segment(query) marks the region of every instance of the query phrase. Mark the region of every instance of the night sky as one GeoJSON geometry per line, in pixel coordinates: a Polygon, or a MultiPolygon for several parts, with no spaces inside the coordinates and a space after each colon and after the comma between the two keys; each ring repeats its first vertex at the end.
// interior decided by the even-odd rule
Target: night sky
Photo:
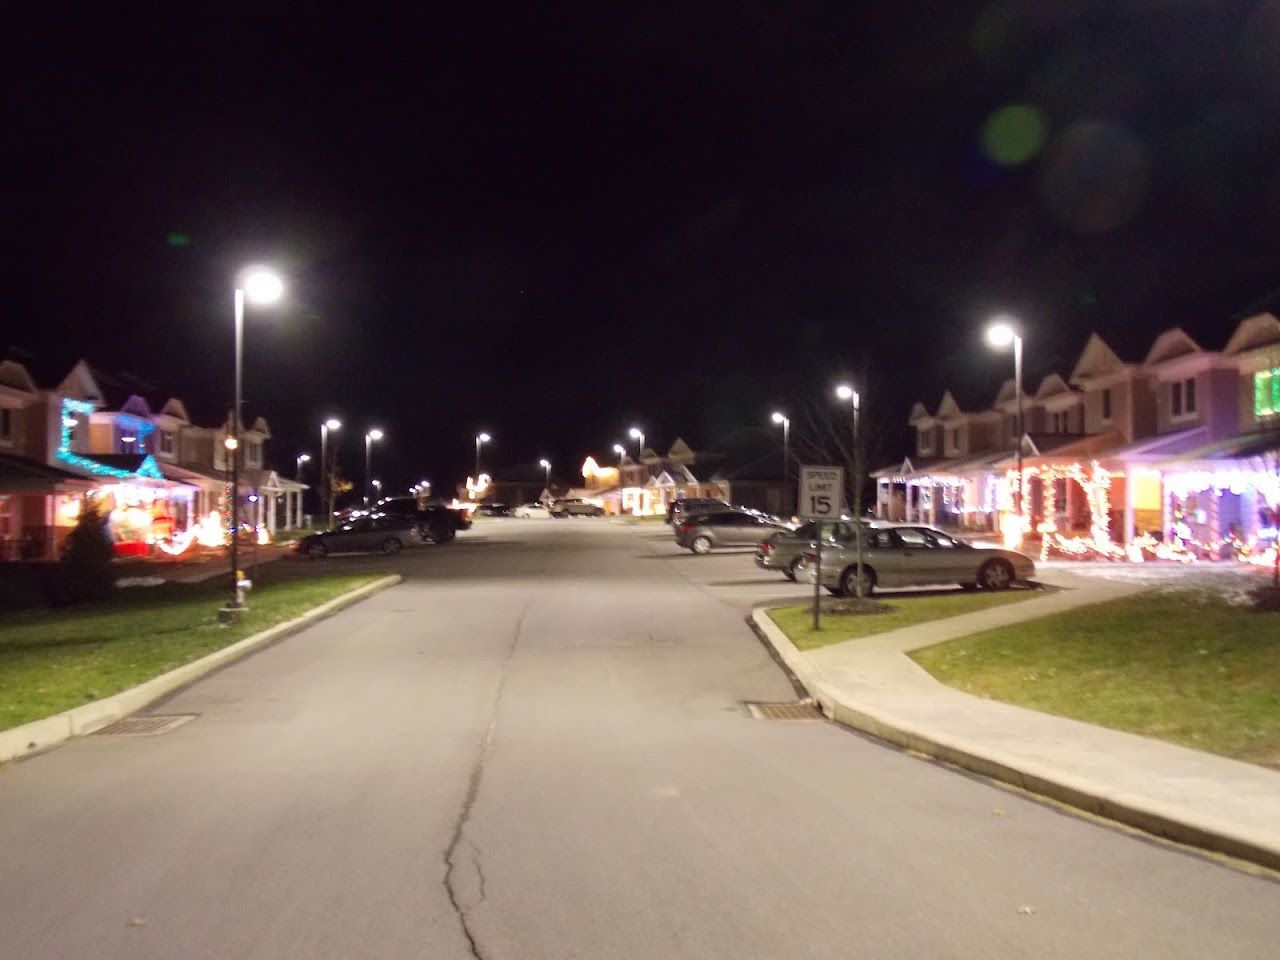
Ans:
{"type": "Polygon", "coordinates": [[[681,434],[696,447],[827,394],[837,375],[859,374],[889,455],[903,453],[910,401],[935,405],[948,384],[965,406],[988,402],[1012,363],[983,346],[983,318],[1004,309],[1025,319],[1029,385],[1053,367],[1066,373],[1093,328],[1135,361],[1161,329],[1180,324],[1208,347],[1221,347],[1234,317],[1276,297],[1280,269],[1280,3],[1056,0],[1036,3],[844,3],[633,5],[625,17],[608,4],[470,5],[464,22],[455,7],[349,7],[341,19],[310,3],[126,6],[21,4],[7,10],[0,62],[1,346],[42,370],[64,371],[77,358],[149,378],[211,423],[225,413],[231,389],[231,286],[238,265],[266,260],[287,273],[291,296],[285,308],[251,315],[247,333],[246,406],[270,420],[274,464],[291,474],[296,452],[318,453],[320,419],[335,414],[346,422],[343,458],[355,467],[367,426],[388,431],[374,472],[396,488],[429,476],[441,490],[468,472],[478,429],[495,436],[485,458],[497,470],[550,455],[562,477],[640,424],[659,449],[681,434]]]}

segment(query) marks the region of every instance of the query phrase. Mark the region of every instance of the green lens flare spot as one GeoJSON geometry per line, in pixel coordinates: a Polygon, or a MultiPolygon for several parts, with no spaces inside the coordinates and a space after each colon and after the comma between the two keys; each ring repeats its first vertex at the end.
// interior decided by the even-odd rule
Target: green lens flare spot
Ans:
{"type": "Polygon", "coordinates": [[[1018,166],[1027,162],[1040,152],[1046,140],[1047,126],[1043,114],[1036,108],[1028,105],[1014,104],[999,108],[988,117],[982,132],[982,144],[985,155],[996,164],[1003,166],[1018,166]]]}
{"type": "Polygon", "coordinates": [[[167,244],[173,247],[186,247],[190,245],[191,239],[188,234],[180,232],[172,232],[167,235],[167,244]]]}

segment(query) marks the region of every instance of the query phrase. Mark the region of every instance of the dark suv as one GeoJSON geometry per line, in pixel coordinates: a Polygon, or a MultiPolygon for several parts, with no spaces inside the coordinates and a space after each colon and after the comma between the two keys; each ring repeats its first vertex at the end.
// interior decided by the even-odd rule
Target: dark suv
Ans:
{"type": "Polygon", "coordinates": [[[409,517],[415,521],[417,531],[423,540],[439,544],[448,543],[454,539],[458,531],[468,529],[471,523],[463,512],[451,509],[442,505],[422,505],[413,497],[394,497],[382,499],[374,508],[381,513],[409,517]]]}

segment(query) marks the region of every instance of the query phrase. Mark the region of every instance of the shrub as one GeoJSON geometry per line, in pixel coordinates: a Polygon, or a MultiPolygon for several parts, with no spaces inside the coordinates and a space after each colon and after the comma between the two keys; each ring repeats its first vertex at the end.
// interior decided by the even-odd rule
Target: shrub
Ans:
{"type": "Polygon", "coordinates": [[[112,591],[114,584],[112,562],[114,554],[107,526],[107,517],[100,512],[92,500],[86,499],[84,508],[75,527],[68,537],[58,566],[57,579],[59,599],[64,602],[75,603],[106,598],[112,591]]]}

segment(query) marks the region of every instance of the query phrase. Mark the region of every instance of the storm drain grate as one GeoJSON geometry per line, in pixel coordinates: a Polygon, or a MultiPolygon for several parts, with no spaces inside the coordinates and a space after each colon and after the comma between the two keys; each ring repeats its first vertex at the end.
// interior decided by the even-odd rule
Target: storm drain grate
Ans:
{"type": "Polygon", "coordinates": [[[109,725],[98,731],[96,735],[133,736],[148,736],[164,734],[196,718],[193,713],[183,715],[166,715],[129,717],[109,725]]]}
{"type": "Polygon", "coordinates": [[[747,702],[746,705],[752,717],[761,720],[822,720],[826,718],[816,705],[810,701],[798,701],[782,703],[747,702]]]}

